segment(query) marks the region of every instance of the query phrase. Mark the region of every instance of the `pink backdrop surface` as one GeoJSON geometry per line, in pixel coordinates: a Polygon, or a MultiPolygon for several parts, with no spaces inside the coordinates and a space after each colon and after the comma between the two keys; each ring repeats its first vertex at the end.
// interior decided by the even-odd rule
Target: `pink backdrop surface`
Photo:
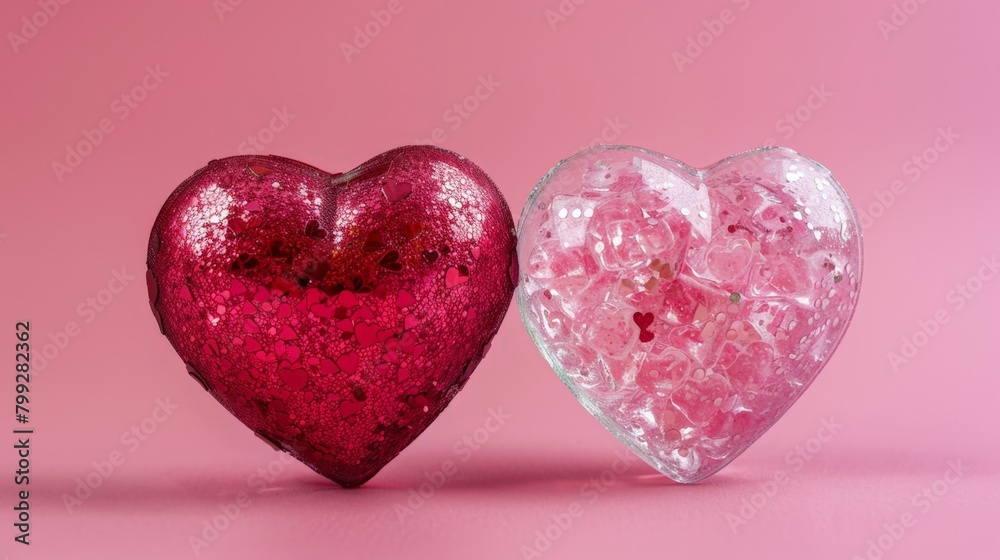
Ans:
{"type": "MultiPolygon", "coordinates": [[[[995,523],[1000,511],[996,350],[1000,289],[992,264],[1000,253],[993,172],[998,124],[998,3],[968,0],[625,2],[566,0],[491,2],[380,0],[353,2],[230,0],[149,3],[9,0],[0,9],[3,50],[3,188],[0,195],[0,321],[13,365],[14,321],[30,320],[38,359],[32,381],[31,546],[14,543],[14,437],[9,431],[0,453],[3,477],[0,553],[12,558],[253,558],[325,556],[339,558],[739,558],[885,559],[996,558],[995,523]],[[752,448],[715,477],[693,486],[677,485],[636,460],[573,399],[530,342],[512,307],[487,359],[438,421],[362,489],[345,491],[266,447],[191,380],[150,315],[143,277],[148,228],[169,192],[210,159],[253,150],[287,156],[338,172],[397,145],[431,141],[470,157],[494,178],[517,216],[535,182],[556,162],[597,140],[651,148],[699,166],[768,142],[789,146],[826,164],[840,180],[865,218],[865,269],[860,307],[837,354],[803,398],[752,448]],[[485,431],[491,413],[505,418],[497,431],[485,431]],[[133,426],[151,428],[141,439],[126,435],[133,426]]],[[[13,409],[14,379],[9,373],[1,394],[13,409]]],[[[17,427],[10,409],[5,431],[17,427]]]]}

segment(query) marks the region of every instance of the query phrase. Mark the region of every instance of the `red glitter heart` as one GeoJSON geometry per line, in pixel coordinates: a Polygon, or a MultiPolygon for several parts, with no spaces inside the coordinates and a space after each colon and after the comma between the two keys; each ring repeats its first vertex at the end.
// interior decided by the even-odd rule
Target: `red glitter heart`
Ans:
{"type": "Polygon", "coordinates": [[[234,415],[266,441],[276,444],[321,474],[347,487],[364,484],[426,428],[458,392],[500,325],[514,291],[509,272],[515,248],[512,216],[498,189],[478,167],[459,155],[430,146],[411,146],[385,152],[346,174],[333,175],[296,161],[273,156],[237,156],[214,161],[184,182],[166,201],[152,229],[147,262],[150,303],[162,330],[183,360],[190,374],[234,415]]]}

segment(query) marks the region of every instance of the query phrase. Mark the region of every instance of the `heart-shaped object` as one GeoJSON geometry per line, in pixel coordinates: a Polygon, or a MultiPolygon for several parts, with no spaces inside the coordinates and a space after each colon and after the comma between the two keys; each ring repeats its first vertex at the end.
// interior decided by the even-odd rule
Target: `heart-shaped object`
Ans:
{"type": "Polygon", "coordinates": [[[178,187],[160,210],[149,240],[147,277],[151,306],[162,330],[187,366],[188,372],[237,418],[263,438],[342,486],[357,486],[369,479],[428,427],[462,387],[487,350],[510,303],[516,279],[515,238],[511,213],[500,192],[483,171],[462,156],[431,146],[409,146],[383,153],[346,174],[331,174],[293,160],[272,156],[238,156],[212,161],[178,187]]]}
{"type": "Polygon", "coordinates": [[[657,470],[679,482],[696,482],[720,470],[764,433],[808,387],[831,356],[846,331],[858,299],[862,267],[862,243],[858,219],[844,191],[825,167],[786,148],[764,148],[736,155],[705,169],[694,169],[656,152],[624,146],[597,146],[562,161],[537,185],[524,209],[519,226],[520,283],[516,294],[521,315],[535,344],[579,401],[626,445],[657,470]]]}

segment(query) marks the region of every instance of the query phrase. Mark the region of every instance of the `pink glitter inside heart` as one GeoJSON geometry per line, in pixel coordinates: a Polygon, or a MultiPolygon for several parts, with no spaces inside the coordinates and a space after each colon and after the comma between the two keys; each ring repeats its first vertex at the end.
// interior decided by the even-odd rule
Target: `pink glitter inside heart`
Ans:
{"type": "Polygon", "coordinates": [[[786,148],[766,148],[734,156],[700,171],[658,153],[621,146],[599,146],[562,161],[538,184],[522,214],[518,249],[521,275],[517,298],[523,321],[543,355],[584,406],[645,461],[674,480],[693,483],[718,471],[741,453],[781,417],[817,376],[845,333],[858,299],[863,258],[859,222],[844,191],[825,167],[786,148]]]}

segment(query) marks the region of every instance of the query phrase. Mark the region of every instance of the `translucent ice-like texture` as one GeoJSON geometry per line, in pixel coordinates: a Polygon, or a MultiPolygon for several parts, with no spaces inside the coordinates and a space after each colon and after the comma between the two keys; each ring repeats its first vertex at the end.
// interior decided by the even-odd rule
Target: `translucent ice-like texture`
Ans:
{"type": "Polygon", "coordinates": [[[459,155],[431,146],[409,146],[385,152],[346,174],[330,174],[298,162],[274,156],[236,156],[213,161],[179,186],[165,203],[153,227],[147,256],[149,296],[154,316],[192,375],[230,412],[265,440],[287,451],[318,472],[343,485],[356,487],[374,475],[432,422],[467,381],[499,327],[513,294],[515,247],[512,216],[499,190],[480,168],[459,155]]]}
{"type": "Polygon", "coordinates": [[[858,218],[842,188],[825,167],[786,148],[764,148],[740,154],[699,171],[655,152],[623,146],[598,146],[561,161],[535,188],[520,220],[518,252],[521,278],[516,293],[522,319],[543,355],[581,403],[624,443],[660,472],[679,482],[696,482],[720,470],[772,426],[818,375],[843,336],[857,303],[862,269],[862,242],[858,218]]]}

